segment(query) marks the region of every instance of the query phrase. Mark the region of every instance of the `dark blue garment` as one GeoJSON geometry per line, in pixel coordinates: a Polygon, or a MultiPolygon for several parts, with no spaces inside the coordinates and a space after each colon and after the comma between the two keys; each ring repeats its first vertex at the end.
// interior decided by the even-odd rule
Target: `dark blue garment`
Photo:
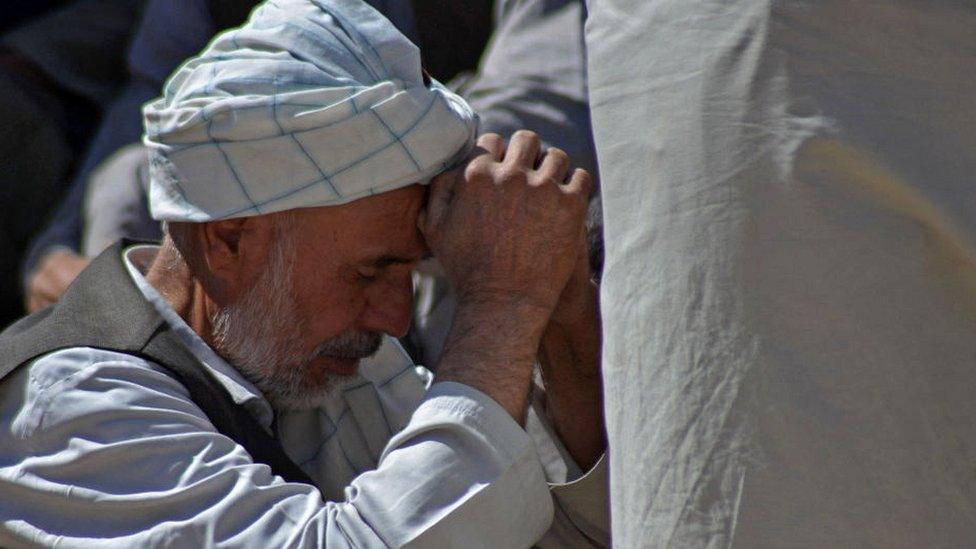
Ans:
{"type": "Polygon", "coordinates": [[[36,8],[45,10],[0,33],[0,94],[3,98],[0,114],[0,201],[4,208],[0,219],[0,283],[6,290],[0,294],[0,326],[23,314],[23,296],[16,288],[20,278],[18,270],[37,232],[44,227],[45,217],[57,207],[98,126],[102,114],[127,81],[125,54],[137,24],[143,0],[72,0],[68,2],[33,2],[36,6],[16,0],[4,3],[0,21],[36,8]]]}
{"type": "Polygon", "coordinates": [[[4,5],[3,10],[0,10],[0,32],[14,27],[64,3],[64,0],[8,0],[4,5]]]}
{"type": "MultiPolygon", "coordinates": [[[[108,108],[66,195],[44,229],[32,242],[22,269],[22,280],[26,288],[28,276],[44,255],[54,248],[61,247],[79,250],[83,225],[83,204],[87,180],[92,171],[99,163],[121,147],[140,140],[142,133],[141,106],[158,96],[164,81],[184,60],[202,49],[216,32],[211,13],[211,3],[206,0],[148,0],[131,44],[128,57],[129,82],[108,108]]],[[[255,0],[242,0],[250,5],[256,4],[255,0]]]]}

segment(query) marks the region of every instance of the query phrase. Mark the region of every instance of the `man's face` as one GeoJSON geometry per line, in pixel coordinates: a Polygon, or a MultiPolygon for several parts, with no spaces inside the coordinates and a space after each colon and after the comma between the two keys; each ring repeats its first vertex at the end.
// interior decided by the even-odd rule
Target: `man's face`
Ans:
{"type": "Polygon", "coordinates": [[[411,186],[340,206],[302,209],[279,216],[264,264],[237,300],[220,310],[214,318],[214,346],[258,386],[277,407],[305,408],[315,404],[355,376],[359,360],[375,352],[384,333],[400,338],[408,330],[412,312],[412,268],[427,252],[416,223],[426,195],[422,186],[411,186]]]}

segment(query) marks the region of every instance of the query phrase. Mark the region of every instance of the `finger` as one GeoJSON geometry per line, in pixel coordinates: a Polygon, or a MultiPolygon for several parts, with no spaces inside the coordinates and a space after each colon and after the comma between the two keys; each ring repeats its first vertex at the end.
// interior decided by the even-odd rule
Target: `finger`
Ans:
{"type": "Polygon", "coordinates": [[[494,161],[499,162],[504,158],[506,146],[504,140],[500,135],[493,133],[487,133],[480,136],[476,142],[477,148],[481,149],[489,154],[494,161]]]}
{"type": "Polygon", "coordinates": [[[53,303],[52,301],[39,299],[32,297],[29,301],[27,308],[27,313],[32,313],[53,303]]]}
{"type": "Polygon", "coordinates": [[[572,174],[567,184],[559,186],[563,191],[572,194],[579,194],[584,198],[588,198],[592,184],[592,179],[590,175],[586,170],[578,168],[572,174]]]}
{"type": "Polygon", "coordinates": [[[58,294],[59,297],[75,279],[80,272],[77,266],[71,265],[72,266],[67,266],[55,273],[54,281],[53,279],[52,282],[55,286],[54,287],[58,294]]]}
{"type": "Polygon", "coordinates": [[[418,214],[417,221],[417,227],[423,236],[427,231],[426,231],[428,224],[427,204],[425,203],[424,207],[421,208],[418,214]]]}
{"type": "Polygon", "coordinates": [[[46,281],[46,283],[36,287],[34,294],[38,300],[43,304],[52,303],[58,300],[63,293],[64,287],[51,281],[46,281]]]}
{"type": "Polygon", "coordinates": [[[545,181],[552,181],[558,183],[563,183],[568,175],[570,163],[570,159],[566,153],[560,149],[556,148],[548,148],[543,154],[537,173],[545,181]]]}
{"type": "Polygon", "coordinates": [[[39,290],[35,287],[31,291],[28,297],[27,310],[31,312],[35,311],[56,301],[56,297],[53,297],[48,293],[39,290]]]}
{"type": "Polygon", "coordinates": [[[55,294],[56,282],[56,274],[51,272],[51,269],[43,269],[33,275],[29,282],[29,291],[31,295],[40,300],[48,299],[55,294]]]}
{"type": "Polygon", "coordinates": [[[428,188],[427,202],[418,219],[418,226],[423,234],[427,234],[439,225],[449,206],[453,193],[455,183],[456,169],[441,174],[434,178],[428,188]]]}
{"type": "Polygon", "coordinates": [[[508,145],[503,162],[511,167],[531,169],[535,166],[540,153],[540,141],[538,135],[533,132],[526,130],[519,130],[513,134],[508,145]]]}

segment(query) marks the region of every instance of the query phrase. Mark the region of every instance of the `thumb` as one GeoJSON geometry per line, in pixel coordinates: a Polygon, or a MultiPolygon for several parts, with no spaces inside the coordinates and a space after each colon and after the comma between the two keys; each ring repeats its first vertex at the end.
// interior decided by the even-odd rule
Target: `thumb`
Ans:
{"type": "Polygon", "coordinates": [[[427,206],[425,205],[420,211],[418,215],[417,222],[417,226],[421,234],[426,234],[427,222],[428,215],[427,214],[427,206]]]}
{"type": "Polygon", "coordinates": [[[429,186],[427,201],[425,207],[418,218],[419,227],[421,231],[425,235],[434,231],[442,224],[444,219],[447,214],[454,190],[456,171],[452,171],[441,174],[434,178],[429,186]]]}

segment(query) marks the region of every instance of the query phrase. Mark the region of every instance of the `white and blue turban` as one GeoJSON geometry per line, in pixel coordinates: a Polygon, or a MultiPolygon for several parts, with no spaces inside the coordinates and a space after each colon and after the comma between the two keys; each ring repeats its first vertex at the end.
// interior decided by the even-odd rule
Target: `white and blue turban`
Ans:
{"type": "Polygon", "coordinates": [[[155,220],[200,222],[269,213],[296,208],[336,205],[415,183],[423,183],[463,159],[474,144],[479,118],[461,98],[423,75],[418,49],[379,13],[361,0],[269,0],[256,9],[243,27],[220,34],[202,53],[186,62],[167,82],[162,97],[144,106],[145,138],[150,157],[150,207],[155,220]]]}

